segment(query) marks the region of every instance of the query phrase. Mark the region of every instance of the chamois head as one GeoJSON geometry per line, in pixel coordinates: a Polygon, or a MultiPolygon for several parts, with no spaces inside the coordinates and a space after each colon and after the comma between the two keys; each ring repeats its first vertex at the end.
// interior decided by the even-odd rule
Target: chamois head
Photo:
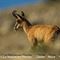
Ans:
{"type": "Polygon", "coordinates": [[[15,9],[12,13],[12,15],[16,18],[16,22],[14,26],[14,29],[17,30],[21,27],[21,22],[22,24],[24,14],[22,10],[21,13],[21,17],[20,14],[19,15],[15,9]]]}
{"type": "Polygon", "coordinates": [[[21,15],[16,12],[18,11],[14,10],[12,13],[12,15],[16,18],[16,22],[14,28],[16,30],[18,30],[21,26],[22,28],[22,22],[26,21],[28,24],[29,25],[31,25],[25,17],[25,15],[23,11],[21,11],[21,15]]]}

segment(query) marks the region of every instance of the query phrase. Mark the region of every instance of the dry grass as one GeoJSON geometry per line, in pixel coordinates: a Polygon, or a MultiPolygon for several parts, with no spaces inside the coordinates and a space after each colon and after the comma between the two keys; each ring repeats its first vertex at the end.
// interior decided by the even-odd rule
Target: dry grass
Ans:
{"type": "MultiPolygon", "coordinates": [[[[59,51],[59,49],[57,50],[54,52],[51,50],[47,49],[47,47],[43,45],[40,45],[34,49],[33,48],[31,52],[29,49],[30,49],[30,45],[24,32],[20,30],[16,32],[13,30],[14,22],[15,24],[15,19],[12,15],[12,13],[11,15],[12,10],[17,9],[19,14],[21,9],[22,10],[25,12],[25,13],[28,20],[33,24],[49,24],[56,25],[60,26],[60,4],[40,4],[42,5],[38,4],[40,5],[30,6],[25,7],[21,8],[23,7],[19,8],[9,9],[1,12],[0,10],[0,55],[5,54],[21,54],[28,53],[26,54],[30,53],[37,54],[43,52],[41,53],[45,52],[43,53],[47,52],[44,50],[48,50],[47,53],[52,52],[53,52],[53,54],[56,52],[56,53],[60,54],[59,51]]],[[[56,46],[55,45],[60,47],[60,46],[55,43],[56,44],[52,46],[56,46]]],[[[12,59],[12,60],[16,60],[15,59],[12,59]]],[[[16,59],[17,60],[18,60],[20,59],[16,59]]],[[[4,60],[3,58],[2,60],[4,60]]]]}

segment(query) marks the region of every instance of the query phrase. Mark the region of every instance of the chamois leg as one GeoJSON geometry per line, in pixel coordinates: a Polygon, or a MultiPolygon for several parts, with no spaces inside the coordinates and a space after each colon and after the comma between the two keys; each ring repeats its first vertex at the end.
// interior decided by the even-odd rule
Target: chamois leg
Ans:
{"type": "Polygon", "coordinates": [[[36,38],[35,37],[32,41],[32,48],[36,47],[38,43],[36,38]]]}

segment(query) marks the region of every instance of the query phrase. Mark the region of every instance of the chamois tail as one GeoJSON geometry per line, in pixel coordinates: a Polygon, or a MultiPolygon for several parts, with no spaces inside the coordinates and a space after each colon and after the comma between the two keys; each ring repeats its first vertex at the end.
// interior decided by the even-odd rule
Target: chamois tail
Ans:
{"type": "Polygon", "coordinates": [[[60,34],[60,27],[57,27],[57,32],[56,30],[57,34],[60,34]]]}

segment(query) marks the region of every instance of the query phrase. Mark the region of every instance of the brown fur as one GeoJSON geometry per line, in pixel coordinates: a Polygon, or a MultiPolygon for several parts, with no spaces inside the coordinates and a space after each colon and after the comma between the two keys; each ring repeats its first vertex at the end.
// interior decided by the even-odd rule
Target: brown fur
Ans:
{"type": "Polygon", "coordinates": [[[48,44],[54,40],[54,38],[56,35],[58,31],[59,30],[57,26],[45,25],[35,25],[33,26],[29,29],[29,30],[27,34],[28,38],[28,40],[32,42],[32,41],[35,37],[37,40],[38,41],[42,41],[42,39],[44,43],[47,44],[48,44]]]}

